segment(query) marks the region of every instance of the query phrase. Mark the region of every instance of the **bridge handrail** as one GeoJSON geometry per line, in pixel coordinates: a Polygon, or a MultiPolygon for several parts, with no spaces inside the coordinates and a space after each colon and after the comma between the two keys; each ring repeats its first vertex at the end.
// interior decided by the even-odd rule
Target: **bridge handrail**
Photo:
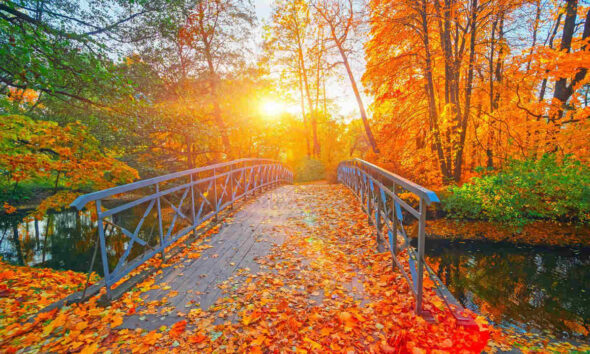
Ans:
{"type": "Polygon", "coordinates": [[[428,316],[422,305],[423,299],[423,276],[426,271],[436,287],[437,292],[444,299],[458,323],[469,326],[474,324],[471,318],[462,314],[463,307],[452,295],[424,260],[425,242],[425,235],[427,204],[439,202],[437,195],[432,191],[402,177],[366,161],[357,158],[343,161],[338,166],[338,180],[345,185],[359,197],[362,206],[368,215],[368,221],[377,227],[377,242],[379,251],[383,251],[383,242],[385,238],[389,239],[387,245],[394,261],[400,271],[408,283],[416,300],[416,306],[415,310],[417,314],[428,316]],[[405,221],[403,210],[418,220],[417,249],[410,245],[410,240],[404,227],[405,221]],[[398,195],[400,187],[420,198],[418,211],[398,195]],[[407,255],[410,274],[407,273],[398,258],[403,250],[407,250],[407,255]],[[401,246],[397,245],[399,239],[403,242],[401,246]]]}
{"type": "MultiPolygon", "coordinates": [[[[293,183],[293,172],[280,162],[269,159],[246,158],[178,172],[139,181],[83,195],[77,198],[70,206],[80,210],[90,203],[95,202],[97,221],[97,229],[104,275],[104,282],[107,292],[107,299],[111,298],[111,287],[128,274],[158,253],[164,257],[165,249],[183,236],[196,229],[212,217],[217,218],[219,212],[239,199],[264,188],[283,183],[293,183]],[[115,259],[114,269],[110,270],[109,261],[114,259],[107,247],[107,238],[113,235],[114,230],[121,230],[116,234],[129,238],[123,245],[123,254],[115,259]],[[133,230],[120,221],[117,214],[142,205],[146,205],[143,215],[133,230]],[[124,193],[137,191],[147,187],[147,192],[131,194],[135,199],[109,209],[104,208],[102,202],[107,198],[123,195],[124,193]],[[157,214],[157,223],[153,224],[147,240],[142,238],[144,222],[153,212],[157,214]],[[145,251],[128,260],[136,244],[144,247],[145,251]],[[177,201],[173,200],[175,193],[179,193],[177,201]],[[179,225],[183,219],[186,226],[179,225]],[[158,233],[153,235],[157,225],[158,233]],[[155,246],[149,243],[156,240],[155,246]],[[166,220],[164,214],[172,221],[166,220]],[[157,240],[150,238],[160,236],[157,240]],[[171,209],[168,213],[162,210],[171,209]]],[[[93,256],[90,267],[92,272],[95,256],[93,256]]]]}
{"type": "Polygon", "coordinates": [[[99,199],[103,200],[109,197],[153,185],[157,183],[167,181],[192,174],[198,173],[247,162],[260,162],[277,163],[277,161],[271,159],[251,158],[245,158],[196,168],[172,173],[156,177],[146,179],[94,192],[79,196],[69,206],[81,210],[89,203],[99,199]]]}
{"type": "Polygon", "coordinates": [[[398,185],[422,198],[424,198],[428,205],[434,202],[441,202],[436,194],[436,193],[409,180],[364,160],[357,158],[343,161],[339,164],[351,165],[364,170],[375,172],[388,179],[392,180],[398,185]]]}

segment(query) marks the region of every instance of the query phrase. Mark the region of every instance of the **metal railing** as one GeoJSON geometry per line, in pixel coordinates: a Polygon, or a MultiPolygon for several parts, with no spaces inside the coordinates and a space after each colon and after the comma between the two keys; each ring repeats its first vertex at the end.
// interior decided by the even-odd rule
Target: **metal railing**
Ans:
{"type": "Polygon", "coordinates": [[[241,159],[152,178],[80,196],[70,205],[80,210],[90,203],[95,202],[97,217],[98,232],[107,298],[111,298],[111,287],[125,276],[158,253],[164,258],[165,249],[180,238],[198,227],[210,218],[215,217],[224,209],[239,199],[263,188],[283,183],[293,183],[293,174],[289,169],[277,161],[265,159],[241,159]],[[119,204],[106,209],[105,203],[119,204]],[[151,231],[147,232],[148,225],[151,224],[151,231]]]}
{"type": "Polygon", "coordinates": [[[394,262],[407,281],[416,299],[415,313],[426,317],[430,315],[423,310],[423,276],[426,269],[437,289],[459,322],[463,324],[469,324],[471,319],[461,314],[463,308],[445,287],[425,261],[424,257],[425,245],[425,232],[427,205],[439,202],[437,195],[433,192],[415,183],[368,162],[358,159],[352,159],[340,163],[338,167],[338,180],[354,192],[359,198],[369,220],[377,228],[377,242],[379,251],[384,251],[384,234],[388,235],[389,242],[388,247],[394,262]],[[412,216],[417,222],[417,249],[410,244],[410,239],[403,224],[408,224],[412,216]],[[418,210],[400,196],[401,193],[411,193],[418,201],[418,210]],[[405,269],[399,258],[405,249],[407,255],[410,275],[405,269]]]}

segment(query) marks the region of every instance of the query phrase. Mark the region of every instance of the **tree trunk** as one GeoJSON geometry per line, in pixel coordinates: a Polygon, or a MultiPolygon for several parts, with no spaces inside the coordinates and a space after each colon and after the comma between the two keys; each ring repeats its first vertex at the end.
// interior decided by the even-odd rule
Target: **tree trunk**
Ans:
{"type": "Polygon", "coordinates": [[[299,80],[300,96],[301,100],[300,100],[302,116],[304,125],[306,145],[307,151],[307,157],[309,158],[311,155],[310,141],[309,132],[309,123],[306,116],[305,111],[305,105],[304,101],[305,101],[303,86],[302,79],[301,67],[299,67],[299,80]]]}
{"type": "MultiPolygon", "coordinates": [[[[559,13],[558,17],[556,20],[555,26],[553,30],[546,40],[546,44],[547,44],[549,48],[553,48],[553,44],[555,37],[556,36],[561,22],[562,14],[563,13],[559,13]],[[548,44],[547,42],[548,39],[548,44]]],[[[546,89],[547,81],[547,77],[542,80],[541,88],[539,93],[539,97],[538,102],[542,102],[544,99],[544,97],[546,89]]]]}
{"type": "Polygon", "coordinates": [[[426,89],[427,93],[429,110],[429,117],[430,129],[434,136],[434,149],[437,153],[441,172],[444,184],[450,176],[449,166],[447,164],[443,153],[437,114],[432,71],[432,62],[429,44],[426,5],[425,0],[422,0],[420,13],[422,29],[422,39],[425,50],[425,66],[424,70],[427,81],[426,89]]]}
{"type": "Polygon", "coordinates": [[[533,32],[531,48],[531,52],[529,56],[529,59],[527,63],[527,67],[526,70],[529,71],[532,60],[532,53],[536,44],[538,30],[540,19],[541,9],[541,5],[540,0],[537,0],[535,4],[536,6],[536,12],[535,21],[533,27],[533,32]]]}
{"type": "Polygon", "coordinates": [[[310,114],[311,125],[312,131],[313,147],[312,151],[314,156],[319,149],[318,147],[319,145],[317,137],[317,129],[315,128],[316,124],[315,119],[315,113],[313,107],[309,85],[309,82],[305,65],[302,46],[299,42],[298,49],[298,53],[301,66],[301,70],[306,96],[307,94],[308,107],[310,114]]]}
{"type": "MultiPolygon", "coordinates": [[[[231,158],[232,155],[231,146],[228,135],[227,128],[222,116],[219,102],[218,89],[218,76],[215,68],[209,35],[209,30],[203,21],[203,16],[199,16],[199,30],[205,58],[207,62],[208,75],[209,75],[210,92],[213,102],[214,113],[213,113],[215,122],[219,130],[223,146],[227,157],[231,158]]],[[[203,2],[199,2],[199,11],[204,14],[203,2]]],[[[221,156],[216,157],[221,161],[221,156]]]]}
{"type": "MultiPolygon", "coordinates": [[[[348,75],[359,109],[360,113],[368,140],[371,146],[374,153],[380,153],[378,148],[370,127],[364,105],[353,74],[350,67],[346,54],[343,49],[341,45],[337,43],[338,48],[348,75]]],[[[333,38],[336,42],[337,39],[333,31],[333,38]]]]}
{"type": "Polygon", "coordinates": [[[186,149],[187,165],[188,169],[190,169],[194,168],[194,164],[192,150],[192,142],[188,135],[186,135],[185,138],[186,149]]]}
{"type": "Polygon", "coordinates": [[[455,155],[454,178],[457,183],[461,180],[463,160],[463,154],[467,128],[470,112],[472,88],[474,72],[475,50],[475,46],[477,27],[477,0],[472,0],[471,15],[471,24],[470,47],[468,67],[468,75],[465,90],[465,106],[463,110],[463,117],[461,122],[460,139],[459,145],[455,155]]]}
{"type": "MultiPolygon", "coordinates": [[[[575,23],[577,15],[577,0],[567,0],[566,7],[566,16],[563,29],[560,50],[570,53],[571,45],[575,28],[575,23]]],[[[560,119],[563,115],[565,103],[569,97],[567,83],[567,78],[560,78],[555,82],[554,96],[559,102],[557,107],[555,113],[551,115],[550,119],[554,122],[560,119]]]]}

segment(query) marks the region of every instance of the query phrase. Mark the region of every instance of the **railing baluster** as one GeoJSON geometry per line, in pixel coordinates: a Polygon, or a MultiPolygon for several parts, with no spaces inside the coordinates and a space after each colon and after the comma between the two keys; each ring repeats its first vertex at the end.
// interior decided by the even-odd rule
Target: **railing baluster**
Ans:
{"type": "Polygon", "coordinates": [[[235,195],[234,190],[234,184],[233,179],[234,181],[233,174],[233,166],[230,166],[230,175],[229,173],[230,179],[230,184],[231,202],[230,206],[233,210],[234,204],[234,199],[235,195]]]}
{"type": "Polygon", "coordinates": [[[374,207],[375,217],[375,221],[377,232],[377,251],[379,252],[383,252],[383,245],[382,228],[383,226],[381,222],[381,208],[382,202],[381,189],[382,188],[378,187],[379,189],[377,193],[376,200],[376,204],[378,204],[374,207]]]}
{"type": "Polygon", "coordinates": [[[216,170],[214,167],[213,172],[213,180],[215,208],[214,212],[215,214],[214,218],[217,222],[218,219],[219,205],[217,198],[217,185],[216,170]]]}
{"type": "Polygon", "coordinates": [[[426,207],[425,203],[423,198],[420,198],[420,205],[419,209],[420,215],[419,221],[418,236],[418,268],[417,272],[418,278],[418,283],[416,307],[416,313],[421,315],[422,311],[422,304],[423,282],[424,260],[425,236],[426,207]]]}
{"type": "Polygon", "coordinates": [[[393,252],[393,256],[396,257],[397,255],[397,240],[398,220],[396,204],[395,196],[397,195],[397,184],[393,183],[392,191],[393,193],[392,202],[393,218],[392,222],[393,234],[393,246],[392,244],[393,252]]]}
{"type": "Polygon", "coordinates": [[[194,185],[193,176],[194,175],[190,174],[190,181],[191,201],[191,207],[193,224],[192,226],[196,228],[196,218],[195,209],[194,190],[194,185]]]}
{"type": "Polygon", "coordinates": [[[94,203],[96,204],[97,220],[97,224],[100,243],[101,253],[101,257],[103,265],[103,269],[105,281],[107,299],[110,300],[111,298],[111,290],[109,282],[110,278],[109,270],[108,257],[104,229],[101,205],[101,200],[99,199],[94,203]]]}
{"type": "Polygon", "coordinates": [[[159,233],[161,252],[161,256],[163,262],[165,259],[165,246],[163,229],[162,220],[162,216],[160,195],[159,183],[156,183],[156,187],[157,201],[158,223],[159,229],[159,233]]]}

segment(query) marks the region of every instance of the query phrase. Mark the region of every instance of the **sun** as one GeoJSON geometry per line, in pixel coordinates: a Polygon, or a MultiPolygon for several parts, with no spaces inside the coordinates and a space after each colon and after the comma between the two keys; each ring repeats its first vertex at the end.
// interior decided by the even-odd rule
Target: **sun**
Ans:
{"type": "Polygon", "coordinates": [[[279,117],[281,115],[286,112],[287,108],[285,103],[270,97],[264,97],[260,102],[260,111],[263,116],[273,118],[279,117]]]}

